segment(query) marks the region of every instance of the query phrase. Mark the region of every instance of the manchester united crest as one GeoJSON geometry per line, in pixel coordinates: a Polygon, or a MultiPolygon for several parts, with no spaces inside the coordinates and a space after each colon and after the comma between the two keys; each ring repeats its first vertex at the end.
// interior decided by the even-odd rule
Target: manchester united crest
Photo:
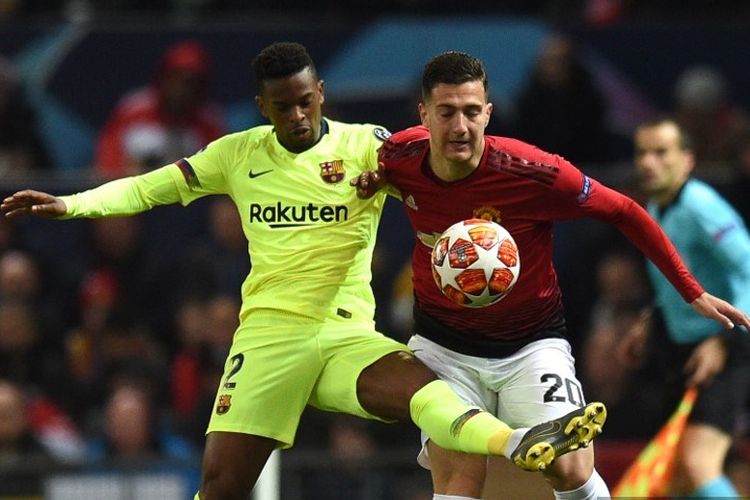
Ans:
{"type": "Polygon", "coordinates": [[[496,208],[488,206],[482,206],[473,210],[473,216],[475,218],[482,219],[492,221],[499,224],[502,222],[502,218],[500,210],[496,208]]]}
{"type": "Polygon", "coordinates": [[[326,183],[335,184],[341,182],[345,176],[345,171],[343,163],[343,160],[334,160],[321,163],[319,165],[321,169],[320,174],[322,178],[326,183]]]}
{"type": "Polygon", "coordinates": [[[232,395],[219,395],[218,401],[216,407],[216,414],[221,415],[226,414],[229,410],[231,406],[231,401],[232,395]]]}

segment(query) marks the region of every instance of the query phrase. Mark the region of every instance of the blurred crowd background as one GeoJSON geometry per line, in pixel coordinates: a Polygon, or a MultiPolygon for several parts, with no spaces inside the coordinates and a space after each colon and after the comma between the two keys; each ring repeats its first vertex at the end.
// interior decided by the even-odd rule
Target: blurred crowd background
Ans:
{"type": "MultiPolygon", "coordinates": [[[[307,45],[327,86],[326,115],[346,121],[379,123],[394,131],[415,124],[419,74],[429,57],[446,50],[465,50],[485,60],[495,109],[489,133],[515,136],[566,157],[585,172],[641,201],[632,166],[631,135],[636,122],[665,113],[674,114],[694,135],[699,176],[718,187],[750,223],[750,63],[750,3],[740,0],[697,0],[673,1],[617,0],[478,1],[460,6],[440,0],[380,0],[340,8],[340,2],[205,0],[0,0],[0,194],[29,186],[59,194],[82,190],[108,179],[139,173],[187,156],[220,135],[263,123],[254,106],[249,61],[261,48],[277,40],[295,40],[307,45]]],[[[239,286],[251,267],[237,213],[228,199],[203,199],[187,208],[165,207],[137,217],[83,221],[0,220],[0,496],[38,498],[54,486],[59,495],[102,486],[140,491],[134,498],[192,498],[205,428],[239,310],[239,286]],[[147,482],[155,471],[175,475],[176,484],[147,482]],[[113,471],[128,484],[105,483],[113,471]],[[87,478],[71,484],[71,474],[87,478]]],[[[593,221],[561,223],[556,231],[556,255],[578,367],[589,397],[609,404],[612,418],[598,448],[598,468],[611,483],[671,410],[661,407],[660,382],[646,359],[639,366],[617,362],[617,336],[633,327],[651,296],[640,255],[615,231],[593,221]]],[[[418,432],[408,423],[388,426],[310,411],[303,420],[296,447],[283,455],[283,499],[352,499],[431,499],[428,473],[417,468],[418,432]]],[[[373,266],[378,326],[384,333],[405,341],[410,333],[411,295],[408,265],[411,236],[399,204],[387,204],[373,266]]],[[[740,438],[727,466],[740,491],[750,495],[750,433],[747,426],[736,429],[740,438]]],[[[648,354],[655,359],[669,355],[654,344],[648,354]]]]}

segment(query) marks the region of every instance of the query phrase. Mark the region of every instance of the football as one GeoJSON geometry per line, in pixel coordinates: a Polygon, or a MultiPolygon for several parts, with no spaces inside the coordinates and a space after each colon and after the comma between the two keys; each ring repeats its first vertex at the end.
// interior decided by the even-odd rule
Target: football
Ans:
{"type": "Polygon", "coordinates": [[[466,307],[477,308],[491,305],[506,297],[517,281],[520,270],[520,262],[517,245],[508,231],[499,224],[482,219],[467,219],[451,226],[443,232],[434,245],[431,256],[432,273],[436,283],[446,297],[455,303],[466,307]]]}

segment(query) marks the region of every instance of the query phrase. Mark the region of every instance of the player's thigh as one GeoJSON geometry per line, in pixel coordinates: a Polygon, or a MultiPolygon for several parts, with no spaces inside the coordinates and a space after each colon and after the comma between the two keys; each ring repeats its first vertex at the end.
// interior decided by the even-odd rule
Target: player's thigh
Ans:
{"type": "MultiPolygon", "coordinates": [[[[371,323],[345,323],[335,322],[324,327],[320,335],[320,346],[325,366],[314,388],[310,398],[310,404],[323,410],[346,413],[370,419],[389,420],[387,416],[377,415],[364,408],[358,394],[358,381],[362,373],[373,364],[391,354],[402,352],[411,354],[405,345],[375,331],[371,323]]],[[[391,392],[396,389],[397,385],[390,385],[391,392]]]]}
{"type": "Polygon", "coordinates": [[[496,376],[495,380],[489,384],[494,387],[499,396],[497,417],[514,427],[529,427],[544,421],[556,418],[585,405],[585,400],[582,387],[576,376],[574,362],[569,343],[562,339],[545,339],[530,343],[511,357],[495,361],[497,367],[489,367],[486,377],[496,376]]]}
{"type": "Polygon", "coordinates": [[[252,332],[233,344],[227,359],[208,427],[208,432],[219,431],[250,434],[269,438],[277,441],[284,447],[292,446],[301,415],[323,366],[319,355],[314,331],[302,327],[294,328],[254,328],[252,332]]]}

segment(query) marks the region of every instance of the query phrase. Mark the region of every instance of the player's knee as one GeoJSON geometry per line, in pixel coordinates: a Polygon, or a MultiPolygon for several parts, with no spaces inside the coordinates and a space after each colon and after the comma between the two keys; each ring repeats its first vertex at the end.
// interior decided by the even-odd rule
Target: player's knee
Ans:
{"type": "Polygon", "coordinates": [[[387,418],[404,419],[410,418],[409,405],[414,394],[437,377],[433,372],[411,354],[406,352],[397,352],[386,355],[365,369],[359,377],[357,385],[357,392],[360,402],[365,409],[379,416],[387,418]]]}
{"type": "Polygon", "coordinates": [[[395,352],[393,370],[391,377],[395,380],[400,380],[411,394],[415,393],[424,386],[438,378],[436,374],[420,360],[410,353],[406,352],[395,352]]]}

